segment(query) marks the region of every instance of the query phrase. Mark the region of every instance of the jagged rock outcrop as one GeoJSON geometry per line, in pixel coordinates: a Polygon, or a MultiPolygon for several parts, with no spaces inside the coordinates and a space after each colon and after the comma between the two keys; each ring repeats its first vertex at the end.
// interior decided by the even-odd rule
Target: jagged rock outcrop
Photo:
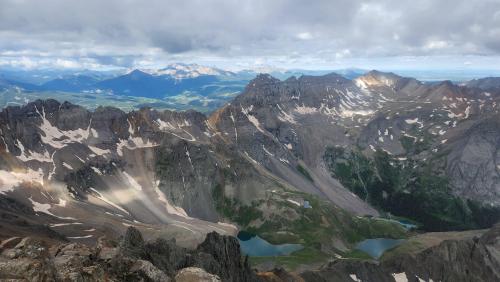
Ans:
{"type": "Polygon", "coordinates": [[[242,260],[242,256],[237,239],[235,237],[221,236],[217,232],[208,233],[204,242],[201,243],[197,248],[195,253],[188,259],[188,263],[205,269],[211,273],[215,273],[224,281],[254,281],[258,280],[254,272],[251,268],[247,256],[242,260]]]}
{"type": "Polygon", "coordinates": [[[189,250],[176,246],[174,241],[168,241],[160,239],[152,242],[145,242],[140,232],[132,226],[118,243],[114,243],[103,238],[99,239],[99,244],[95,247],[74,243],[66,243],[49,246],[44,242],[30,237],[22,238],[14,238],[3,241],[0,253],[0,279],[24,279],[30,281],[170,281],[175,277],[175,281],[260,281],[256,274],[249,266],[247,260],[241,257],[238,241],[233,237],[223,236],[216,233],[210,233],[202,244],[194,250],[189,250]]]}

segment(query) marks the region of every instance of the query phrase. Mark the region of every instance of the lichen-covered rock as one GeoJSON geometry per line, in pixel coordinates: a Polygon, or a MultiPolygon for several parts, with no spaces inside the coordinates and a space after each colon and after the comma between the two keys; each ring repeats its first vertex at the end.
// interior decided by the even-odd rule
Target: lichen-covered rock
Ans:
{"type": "Polygon", "coordinates": [[[175,277],[175,281],[178,282],[221,282],[220,278],[216,275],[211,274],[200,268],[194,267],[189,267],[180,270],[175,277]]]}
{"type": "Polygon", "coordinates": [[[156,282],[169,282],[170,278],[162,271],[155,266],[150,262],[145,260],[137,260],[132,266],[130,269],[130,272],[138,274],[141,277],[147,280],[147,281],[156,282]]]}

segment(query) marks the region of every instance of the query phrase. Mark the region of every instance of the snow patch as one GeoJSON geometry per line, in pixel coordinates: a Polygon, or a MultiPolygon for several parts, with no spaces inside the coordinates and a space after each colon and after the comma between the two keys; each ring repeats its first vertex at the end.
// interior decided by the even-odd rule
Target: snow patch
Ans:
{"type": "MultiPolygon", "coordinates": [[[[159,145],[153,143],[149,140],[148,139],[145,143],[143,138],[139,137],[128,137],[130,138],[126,140],[120,139],[120,142],[117,143],[117,147],[116,151],[119,156],[123,156],[123,149],[124,147],[130,150],[141,148],[149,148],[154,147],[159,145]]],[[[178,137],[182,139],[184,139],[184,138],[177,136],[178,137]]]]}
{"type": "Polygon", "coordinates": [[[71,239],[84,239],[93,237],[93,235],[86,235],[84,236],[72,236],[74,237],[69,236],[66,238],[71,239]]]}
{"type": "Polygon", "coordinates": [[[49,210],[52,206],[49,204],[44,204],[34,201],[31,197],[27,199],[29,199],[33,206],[33,210],[36,212],[41,212],[58,218],[63,219],[75,220],[75,218],[69,217],[61,217],[54,214],[49,211],[49,210]]]}
{"type": "Polygon", "coordinates": [[[362,281],[360,278],[359,280],[356,274],[350,274],[350,276],[349,274],[350,278],[356,282],[362,282],[362,281]]]}
{"type": "Polygon", "coordinates": [[[262,128],[260,123],[258,119],[253,115],[249,114],[252,110],[253,109],[253,105],[249,105],[251,106],[247,108],[241,107],[242,112],[247,118],[260,132],[265,133],[264,129],[262,128]]]}
{"type": "Polygon", "coordinates": [[[39,184],[43,186],[44,184],[43,178],[44,176],[43,170],[40,168],[36,171],[29,169],[25,172],[21,172],[0,170],[0,193],[5,195],[5,192],[11,191],[16,187],[23,183],[35,183],[39,184]]]}
{"type": "Polygon", "coordinates": [[[38,126],[43,133],[40,135],[43,143],[47,144],[53,147],[53,148],[60,149],[71,143],[81,143],[89,137],[91,120],[87,129],[83,129],[79,128],[75,130],[62,131],[53,125],[48,121],[46,117],[44,108],[42,108],[42,113],[39,112],[38,108],[36,108],[36,111],[42,119],[42,123],[38,126]]]}
{"type": "Polygon", "coordinates": [[[165,195],[159,188],[159,181],[156,181],[154,187],[155,191],[158,195],[158,199],[165,204],[166,211],[170,214],[177,215],[186,218],[190,218],[187,214],[183,208],[175,206],[170,204],[165,195]]]}
{"type": "Polygon", "coordinates": [[[393,273],[392,275],[396,282],[408,282],[408,280],[405,272],[401,272],[403,273],[393,273]]]}
{"type": "Polygon", "coordinates": [[[63,223],[51,224],[48,226],[53,227],[59,227],[73,225],[81,225],[84,223],[76,222],[72,222],[68,223],[63,223]]]}
{"type": "Polygon", "coordinates": [[[96,195],[95,197],[117,209],[125,213],[130,215],[129,212],[124,209],[118,205],[109,200],[103,196],[100,192],[93,188],[90,188],[90,190],[94,192],[96,195]]]}
{"type": "Polygon", "coordinates": [[[288,122],[294,124],[296,124],[297,123],[293,115],[289,114],[282,109],[278,103],[277,105],[276,105],[279,111],[279,112],[278,116],[277,116],[280,121],[284,122],[288,122]]]}
{"type": "Polygon", "coordinates": [[[271,152],[267,150],[263,144],[262,145],[263,151],[270,156],[274,157],[274,156],[271,152]]]}
{"type": "Polygon", "coordinates": [[[126,181],[130,184],[130,188],[131,187],[138,191],[142,191],[142,188],[140,184],[131,176],[126,172],[124,171],[122,172],[125,177],[126,181]]]}
{"type": "Polygon", "coordinates": [[[318,112],[318,110],[317,108],[304,106],[305,105],[299,106],[297,105],[294,110],[294,112],[295,112],[302,115],[310,114],[314,114],[314,113],[318,112]]]}
{"type": "Polygon", "coordinates": [[[418,122],[418,118],[414,118],[416,119],[407,119],[404,121],[408,124],[414,124],[418,122]]]}
{"type": "Polygon", "coordinates": [[[103,174],[98,168],[91,166],[91,168],[95,173],[99,175],[103,175],[103,174]]]}
{"type": "Polygon", "coordinates": [[[100,148],[88,145],[88,147],[91,151],[97,155],[104,155],[109,154],[112,152],[108,149],[100,149],[100,148]]]}
{"type": "Polygon", "coordinates": [[[93,137],[98,138],[99,136],[97,131],[93,128],[91,128],[91,132],[93,137]]]}
{"type": "Polygon", "coordinates": [[[55,205],[62,207],[66,207],[67,201],[63,199],[59,198],[59,203],[55,205]]]}
{"type": "Polygon", "coordinates": [[[73,167],[70,165],[64,162],[61,164],[68,169],[71,170],[73,170],[73,167]]]}

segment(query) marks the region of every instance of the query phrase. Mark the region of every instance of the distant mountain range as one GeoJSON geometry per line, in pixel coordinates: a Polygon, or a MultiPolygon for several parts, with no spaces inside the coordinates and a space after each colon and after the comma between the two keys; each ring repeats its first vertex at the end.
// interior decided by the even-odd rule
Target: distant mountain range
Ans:
{"type": "MultiPolygon", "coordinates": [[[[183,64],[177,63],[158,69],[134,69],[127,71],[72,71],[40,70],[37,74],[35,70],[25,71],[0,70],[0,107],[11,105],[19,105],[38,99],[54,98],[62,102],[67,101],[84,106],[90,109],[94,109],[100,105],[112,105],[124,110],[139,109],[145,106],[152,107],[156,109],[185,110],[192,109],[205,113],[210,113],[228,102],[244,89],[248,82],[258,75],[254,70],[244,70],[235,72],[194,64],[183,64]]],[[[304,75],[313,75],[318,76],[331,73],[327,71],[293,70],[285,70],[273,68],[265,68],[260,71],[270,71],[270,75],[281,80],[304,75]]],[[[494,88],[499,84],[498,79],[492,78],[485,78],[468,81],[460,81],[454,83],[485,89],[494,88]]],[[[334,72],[347,79],[355,79],[368,72],[361,69],[342,69],[334,72]]],[[[441,81],[427,81],[426,84],[435,84],[441,81]]]]}
{"type": "MultiPolygon", "coordinates": [[[[33,101],[34,97],[56,98],[62,101],[70,101],[91,108],[101,104],[111,104],[124,109],[139,108],[143,106],[149,106],[160,109],[174,109],[179,110],[194,109],[204,112],[213,111],[227,102],[244,89],[245,85],[259,73],[251,70],[245,70],[234,72],[193,64],[184,64],[176,63],[160,69],[135,69],[128,71],[62,71],[58,73],[54,70],[34,71],[24,71],[0,70],[0,90],[4,90],[4,95],[0,99],[0,106],[21,104],[21,101],[33,101]]],[[[322,75],[325,71],[286,70],[268,69],[275,76],[281,79],[306,74],[322,75]]],[[[348,78],[354,78],[360,75],[365,71],[354,69],[339,71],[348,78]]]]}

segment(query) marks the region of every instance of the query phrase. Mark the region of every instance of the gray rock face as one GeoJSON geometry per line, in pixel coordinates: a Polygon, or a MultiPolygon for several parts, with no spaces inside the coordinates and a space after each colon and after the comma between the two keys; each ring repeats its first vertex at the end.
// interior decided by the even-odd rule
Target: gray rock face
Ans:
{"type": "Polygon", "coordinates": [[[466,131],[450,145],[451,151],[447,158],[448,162],[447,171],[453,186],[458,194],[464,197],[478,200],[484,203],[498,204],[500,197],[500,169],[498,164],[500,164],[500,115],[496,115],[490,118],[478,121],[466,131]]]}

